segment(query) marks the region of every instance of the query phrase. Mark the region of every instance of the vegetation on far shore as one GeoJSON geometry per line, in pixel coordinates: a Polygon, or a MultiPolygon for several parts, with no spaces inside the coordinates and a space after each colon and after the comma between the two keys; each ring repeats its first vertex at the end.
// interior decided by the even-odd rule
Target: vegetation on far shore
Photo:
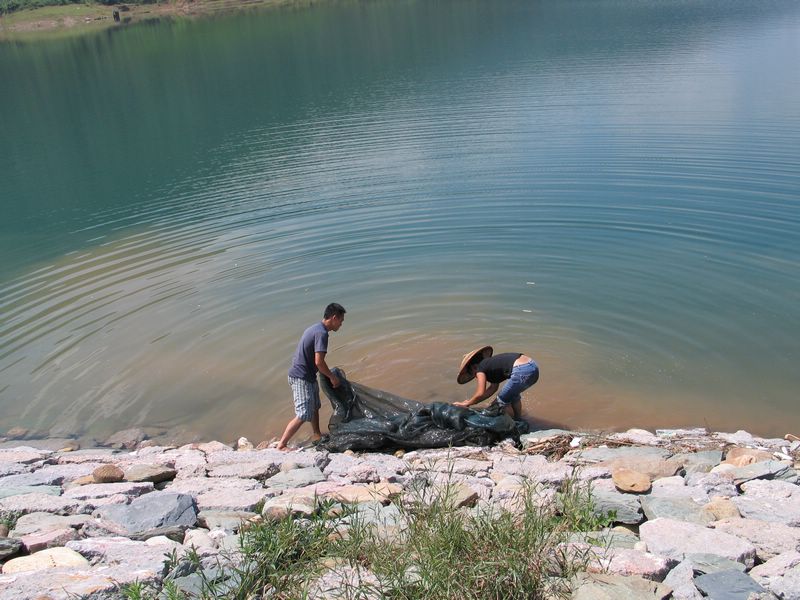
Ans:
{"type": "Polygon", "coordinates": [[[452,487],[421,487],[398,503],[400,526],[382,530],[360,517],[355,507],[326,503],[310,518],[287,517],[276,521],[267,519],[241,531],[239,555],[210,567],[192,550],[184,558],[173,555],[168,563],[173,573],[195,572],[201,586],[193,593],[183,592],[170,574],[161,585],[133,583],[122,589],[128,600],[163,598],[174,600],[246,599],[253,598],[299,599],[317,595],[322,591],[316,581],[327,572],[326,581],[335,587],[338,598],[350,600],[373,598],[413,600],[567,598],[573,577],[585,570],[589,559],[588,552],[566,551],[565,543],[574,532],[594,531],[610,524],[613,516],[596,517],[589,488],[572,480],[563,485],[557,497],[543,502],[534,487],[524,487],[517,497],[516,511],[457,508],[452,487]]]}

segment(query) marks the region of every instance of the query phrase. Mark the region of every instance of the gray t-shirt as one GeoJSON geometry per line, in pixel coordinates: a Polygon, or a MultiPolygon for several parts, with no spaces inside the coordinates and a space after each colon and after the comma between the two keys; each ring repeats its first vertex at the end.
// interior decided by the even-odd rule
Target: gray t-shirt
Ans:
{"type": "Polygon", "coordinates": [[[288,373],[290,377],[300,378],[309,381],[315,381],[318,370],[315,363],[315,352],[327,352],[328,342],[328,331],[322,323],[318,322],[305,330],[299,342],[293,358],[291,366],[288,373]]]}

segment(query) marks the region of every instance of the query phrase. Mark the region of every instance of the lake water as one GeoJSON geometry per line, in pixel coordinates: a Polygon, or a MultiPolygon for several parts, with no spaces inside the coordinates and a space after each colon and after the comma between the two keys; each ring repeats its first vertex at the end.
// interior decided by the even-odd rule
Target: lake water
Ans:
{"type": "Polygon", "coordinates": [[[524,411],[536,426],[613,429],[697,426],[778,435],[800,432],[800,7],[796,0],[519,0],[373,0],[239,14],[208,20],[154,23],[65,40],[0,45],[0,431],[19,424],[55,436],[100,437],[136,425],[230,441],[243,434],[256,441],[277,435],[292,413],[286,370],[299,335],[334,300],[348,308],[345,325],[331,337],[330,364],[342,366],[353,380],[423,401],[465,399],[472,388],[454,383],[461,354],[484,343],[533,355],[541,365],[541,382],[525,396],[524,411]]]}

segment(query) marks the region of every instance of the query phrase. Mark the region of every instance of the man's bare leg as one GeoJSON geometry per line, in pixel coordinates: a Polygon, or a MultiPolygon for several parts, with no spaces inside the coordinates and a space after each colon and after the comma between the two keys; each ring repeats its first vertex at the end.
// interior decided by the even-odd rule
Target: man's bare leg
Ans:
{"type": "Polygon", "coordinates": [[[322,436],[319,423],[319,410],[316,410],[313,415],[311,421],[312,428],[313,434],[313,439],[318,442],[322,436]]]}
{"type": "Polygon", "coordinates": [[[303,424],[304,421],[295,416],[287,425],[283,434],[276,448],[280,450],[285,450],[289,441],[303,424]]]}

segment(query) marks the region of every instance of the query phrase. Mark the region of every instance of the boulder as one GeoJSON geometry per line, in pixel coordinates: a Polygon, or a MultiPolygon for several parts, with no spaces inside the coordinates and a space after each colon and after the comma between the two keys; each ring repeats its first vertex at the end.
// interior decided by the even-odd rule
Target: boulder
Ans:
{"type": "Polygon", "coordinates": [[[793,550],[778,555],[768,560],[762,564],[756,566],[748,573],[760,583],[764,585],[763,579],[767,578],[782,577],[791,569],[800,565],[800,552],[793,550]]]}
{"type": "Polygon", "coordinates": [[[319,467],[307,467],[305,468],[300,468],[287,472],[282,472],[266,480],[265,485],[269,488],[275,490],[284,490],[302,487],[325,481],[325,476],[319,467]]]}
{"type": "MultiPolygon", "coordinates": [[[[630,461],[634,464],[639,460],[648,459],[665,460],[670,456],[670,452],[664,448],[652,447],[624,446],[626,447],[611,448],[603,447],[591,448],[577,451],[568,455],[570,461],[586,464],[587,463],[609,463],[615,461],[630,461]]],[[[621,462],[612,466],[624,466],[638,470],[642,470],[625,463],[621,462]]]]}
{"type": "Polygon", "coordinates": [[[263,517],[275,521],[283,519],[289,516],[309,517],[315,513],[318,507],[318,503],[316,499],[304,496],[298,496],[291,494],[283,494],[283,495],[271,498],[266,501],[263,507],[262,512],[263,517]]]}
{"type": "Polygon", "coordinates": [[[601,517],[613,511],[616,515],[615,520],[616,522],[634,525],[640,523],[643,519],[639,497],[634,495],[620,493],[615,491],[601,490],[595,490],[592,494],[592,498],[594,505],[594,514],[601,517]]]}
{"type": "Polygon", "coordinates": [[[167,555],[174,549],[179,549],[181,545],[166,539],[166,544],[157,540],[141,541],[134,541],[119,537],[112,538],[94,538],[68,542],[67,548],[78,553],[86,559],[94,566],[120,565],[146,579],[163,577],[167,572],[167,555]]]}
{"type": "Polygon", "coordinates": [[[668,586],[672,589],[672,600],[702,600],[701,594],[694,584],[694,571],[691,561],[684,560],[671,570],[664,579],[664,584],[668,586]]]}
{"type": "Polygon", "coordinates": [[[650,478],[645,474],[623,467],[619,467],[612,470],[612,479],[617,489],[622,492],[633,493],[643,493],[648,492],[651,488],[650,478]]]}
{"type": "Polygon", "coordinates": [[[0,499],[9,497],[35,493],[57,496],[61,494],[62,490],[60,486],[35,485],[33,486],[20,486],[0,487],[0,499]]]}
{"type": "Polygon", "coordinates": [[[709,502],[703,508],[717,520],[733,518],[740,518],[741,516],[737,507],[729,498],[719,497],[715,497],[709,502]]]}
{"type": "Polygon", "coordinates": [[[221,529],[233,533],[237,533],[242,525],[250,523],[260,519],[259,514],[248,511],[232,511],[210,510],[204,510],[199,512],[198,517],[198,523],[203,527],[210,530],[215,529],[221,529]]]}
{"type": "Polygon", "coordinates": [[[702,553],[686,553],[686,560],[692,564],[696,574],[701,574],[714,573],[733,569],[745,572],[746,566],[741,563],[716,554],[702,553]]]}
{"type": "Polygon", "coordinates": [[[67,542],[78,539],[78,534],[76,530],[70,527],[59,529],[53,529],[27,534],[20,537],[20,540],[28,553],[33,553],[41,551],[48,548],[64,546],[67,542]]]}
{"type": "Polygon", "coordinates": [[[680,498],[648,497],[641,497],[641,506],[648,521],[662,517],[704,525],[709,523],[715,519],[711,512],[707,511],[699,504],[690,499],[680,498]]]}
{"type": "Polygon", "coordinates": [[[768,522],[746,518],[733,518],[715,522],[713,526],[716,530],[726,532],[748,541],[754,545],[759,562],[764,562],[785,552],[796,551],[800,548],[800,528],[788,526],[782,523],[768,522]]]}
{"type": "Polygon", "coordinates": [[[123,481],[124,477],[124,472],[118,466],[111,464],[105,464],[96,468],[92,473],[92,477],[96,483],[114,483],[123,481]]]}
{"type": "Polygon", "coordinates": [[[70,567],[87,568],[90,566],[88,561],[78,553],[68,548],[62,547],[52,548],[30,555],[14,558],[3,564],[3,574],[14,574],[29,571],[35,571],[63,567],[70,567]]]}
{"type": "Polygon", "coordinates": [[[627,577],[609,574],[589,574],[578,577],[574,585],[572,600],[665,600],[670,597],[671,589],[662,583],[655,582],[639,577],[633,576],[627,577]]]}
{"type": "Polygon", "coordinates": [[[623,576],[636,576],[653,581],[663,581],[669,571],[678,561],[646,552],[625,548],[603,549],[599,547],[579,544],[571,546],[570,551],[578,550],[581,556],[588,558],[587,569],[589,573],[606,573],[623,576]]]}
{"type": "Polygon", "coordinates": [[[795,527],[800,526],[800,488],[794,484],[778,480],[752,480],[741,486],[745,494],[731,499],[743,517],[765,521],[776,522],[795,527]]]}
{"type": "Polygon", "coordinates": [[[79,529],[88,521],[92,518],[88,515],[73,515],[65,516],[42,512],[33,512],[20,516],[17,520],[11,533],[12,537],[21,537],[29,534],[58,529],[63,529],[68,528],[79,529]]]}
{"type": "Polygon", "coordinates": [[[175,469],[166,466],[155,464],[134,464],[124,469],[124,480],[131,482],[147,482],[158,483],[174,479],[177,473],[175,469]]]}
{"type": "Polygon", "coordinates": [[[17,554],[22,549],[22,544],[20,540],[12,538],[0,538],[0,561],[3,561],[17,554]]]}
{"type": "Polygon", "coordinates": [[[706,473],[721,463],[722,459],[722,451],[718,450],[708,450],[692,453],[686,453],[676,454],[667,460],[682,465],[686,474],[693,473],[706,473]]]}
{"type": "Polygon", "coordinates": [[[716,600],[747,600],[750,594],[767,592],[766,590],[747,575],[738,570],[729,570],[697,576],[694,581],[697,588],[707,596],[716,600]]]}
{"type": "Polygon", "coordinates": [[[194,526],[197,519],[197,508],[194,500],[191,495],[166,492],[153,492],[132,500],[131,505],[117,505],[101,507],[95,512],[95,516],[112,521],[124,527],[131,534],[140,533],[153,528],[176,525],[194,526]]]}
{"type": "Polygon", "coordinates": [[[92,500],[105,498],[109,498],[116,495],[120,495],[130,498],[137,497],[153,491],[154,487],[151,482],[132,483],[130,482],[121,482],[117,483],[106,483],[90,484],[69,489],[63,495],[64,498],[71,498],[79,500],[92,500]]]}
{"type": "Polygon", "coordinates": [[[753,448],[735,446],[728,449],[725,458],[725,463],[735,464],[735,466],[743,466],[754,463],[774,460],[771,452],[753,448]],[[732,461],[736,461],[745,456],[751,460],[743,464],[737,464],[732,461]]]}
{"type": "Polygon", "coordinates": [[[755,479],[774,479],[788,472],[791,467],[789,463],[770,460],[771,461],[760,462],[736,468],[729,472],[734,484],[738,486],[755,479]]]}
{"type": "Polygon", "coordinates": [[[23,514],[34,512],[47,512],[61,514],[69,514],[82,513],[89,510],[86,503],[79,500],[41,493],[28,493],[30,494],[17,495],[5,498],[0,501],[0,513],[1,511],[23,514]]]}
{"type": "Polygon", "coordinates": [[[277,494],[276,490],[264,489],[258,480],[251,479],[228,478],[177,478],[166,487],[167,491],[190,494],[195,497],[199,510],[222,510],[251,511],[266,498],[277,494]]]}
{"type": "Polygon", "coordinates": [[[706,553],[718,555],[739,562],[749,567],[753,566],[756,554],[756,549],[751,543],[729,534],[692,523],[665,518],[658,518],[640,525],[640,537],[647,545],[649,551],[679,560],[691,553],[706,553]]]}

